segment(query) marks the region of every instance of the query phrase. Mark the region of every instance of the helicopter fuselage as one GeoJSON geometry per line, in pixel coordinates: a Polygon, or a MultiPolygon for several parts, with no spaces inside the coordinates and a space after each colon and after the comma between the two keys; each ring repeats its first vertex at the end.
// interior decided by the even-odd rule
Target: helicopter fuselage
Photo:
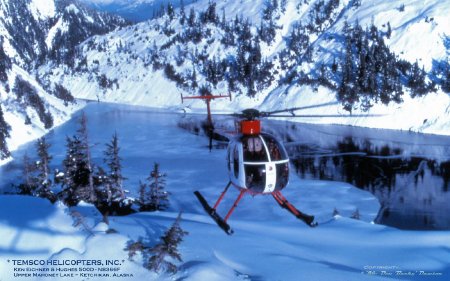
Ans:
{"type": "Polygon", "coordinates": [[[231,140],[228,146],[227,159],[230,182],[236,187],[240,189],[244,189],[253,194],[266,194],[281,190],[287,186],[289,178],[289,159],[286,151],[283,145],[274,136],[264,133],[258,133],[256,134],[241,134],[231,140]]]}

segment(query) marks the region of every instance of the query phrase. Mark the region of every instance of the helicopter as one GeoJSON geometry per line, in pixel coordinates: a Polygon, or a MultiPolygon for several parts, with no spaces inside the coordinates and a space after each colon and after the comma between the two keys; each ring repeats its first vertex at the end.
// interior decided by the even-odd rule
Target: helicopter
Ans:
{"type": "MultiPolygon", "coordinates": [[[[315,227],[319,224],[314,221],[315,217],[300,211],[285,198],[281,191],[288,186],[289,178],[289,159],[288,154],[282,142],[272,135],[262,131],[260,118],[274,117],[344,117],[340,115],[296,115],[294,111],[314,107],[328,106],[335,103],[331,102],[318,105],[292,108],[267,112],[262,112],[255,109],[247,109],[238,114],[230,115],[240,118],[238,132],[229,138],[226,158],[229,181],[215,203],[212,207],[199,191],[194,191],[195,195],[205,211],[226,234],[230,235],[234,233],[227,221],[245,194],[256,195],[271,195],[280,206],[311,227],[315,227]],[[239,194],[233,204],[224,217],[217,213],[217,209],[231,186],[239,189],[239,194]],[[287,111],[288,115],[279,115],[287,111]]],[[[211,100],[222,98],[231,98],[231,95],[206,95],[181,97],[183,103],[185,99],[200,99],[205,101],[207,105],[207,119],[203,126],[210,140],[210,150],[213,136],[217,135],[212,120],[210,105],[211,100]]],[[[350,117],[359,117],[359,115],[345,116],[350,117]]]]}

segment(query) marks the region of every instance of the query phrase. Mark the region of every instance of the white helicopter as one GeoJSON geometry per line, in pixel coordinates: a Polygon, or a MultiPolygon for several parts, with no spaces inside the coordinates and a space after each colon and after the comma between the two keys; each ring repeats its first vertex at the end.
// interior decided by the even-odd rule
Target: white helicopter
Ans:
{"type": "MultiPolygon", "coordinates": [[[[359,115],[295,115],[294,111],[308,108],[326,106],[337,103],[326,103],[318,105],[292,108],[268,112],[260,112],[254,109],[246,109],[240,114],[232,114],[241,118],[239,122],[239,131],[231,136],[226,136],[229,140],[227,152],[227,162],[229,181],[212,208],[199,191],[193,192],[196,196],[208,215],[229,235],[234,232],[227,222],[240,201],[245,194],[256,195],[271,195],[280,206],[288,211],[308,225],[314,227],[318,225],[314,220],[314,216],[303,213],[288,201],[281,192],[289,183],[289,158],[283,143],[273,136],[262,131],[260,118],[270,117],[359,117],[359,115]],[[224,218],[217,213],[217,209],[231,185],[239,190],[239,194],[224,218]],[[290,115],[279,115],[286,112],[290,115]]],[[[182,97],[182,102],[186,99],[203,99],[207,104],[207,110],[208,116],[204,128],[210,139],[210,149],[213,134],[217,134],[213,125],[210,107],[210,101],[217,98],[231,98],[230,95],[204,95],[196,96],[182,97]]]]}

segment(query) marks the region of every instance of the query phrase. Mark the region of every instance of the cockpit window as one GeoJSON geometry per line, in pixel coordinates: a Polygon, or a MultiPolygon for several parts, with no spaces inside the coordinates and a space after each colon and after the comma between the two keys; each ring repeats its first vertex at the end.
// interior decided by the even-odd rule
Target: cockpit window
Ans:
{"type": "Polygon", "coordinates": [[[269,135],[264,135],[263,137],[268,149],[271,161],[276,161],[288,159],[287,154],[284,148],[280,142],[279,142],[273,137],[269,135]]]}
{"type": "Polygon", "coordinates": [[[259,136],[250,136],[242,139],[243,148],[244,154],[244,162],[264,162],[268,161],[268,158],[266,150],[264,146],[263,142],[259,136]]]}
{"type": "Polygon", "coordinates": [[[287,184],[289,179],[289,163],[278,163],[280,164],[276,164],[276,169],[277,173],[276,178],[276,189],[279,190],[283,189],[287,184]]]}
{"type": "Polygon", "coordinates": [[[234,150],[233,151],[233,160],[234,174],[235,178],[238,178],[239,176],[239,153],[238,146],[235,146],[234,150]]]}
{"type": "Polygon", "coordinates": [[[265,164],[256,165],[254,164],[248,164],[244,165],[246,183],[246,187],[254,192],[263,192],[265,188],[266,184],[266,175],[265,164]]]}

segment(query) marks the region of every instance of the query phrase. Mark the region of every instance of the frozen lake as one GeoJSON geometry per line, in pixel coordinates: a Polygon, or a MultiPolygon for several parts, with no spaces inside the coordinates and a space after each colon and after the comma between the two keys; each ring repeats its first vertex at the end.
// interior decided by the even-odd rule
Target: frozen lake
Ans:
{"type": "MultiPolygon", "coordinates": [[[[450,137],[417,134],[416,133],[326,125],[315,125],[269,120],[264,120],[265,130],[284,140],[291,159],[291,181],[296,177],[305,180],[311,179],[316,180],[347,182],[362,189],[370,191],[379,200],[381,207],[375,222],[405,229],[450,229],[450,194],[449,190],[450,166],[450,137]]],[[[208,140],[201,132],[200,125],[205,117],[201,115],[186,115],[164,112],[141,107],[91,103],[84,110],[87,116],[90,141],[92,145],[92,156],[95,163],[102,166],[103,152],[106,144],[114,133],[118,133],[124,167],[123,172],[127,178],[126,187],[132,195],[136,195],[140,180],[145,180],[155,162],[159,163],[163,172],[168,172],[167,187],[173,194],[171,201],[171,208],[194,212],[199,211],[199,206],[193,206],[191,202],[185,202],[185,196],[177,196],[176,188],[189,183],[189,187],[182,192],[190,192],[199,187],[210,186],[212,190],[208,196],[216,196],[227,182],[224,144],[220,143],[210,152],[208,148],[208,140]],[[188,124],[190,129],[182,128],[179,123],[188,124]],[[209,173],[214,166],[214,177],[209,173]]],[[[79,111],[70,121],[55,129],[46,136],[51,145],[50,152],[53,156],[52,169],[61,169],[61,163],[65,155],[65,138],[74,134],[78,126],[79,111]]],[[[0,168],[0,181],[2,190],[9,190],[12,184],[20,181],[21,175],[22,157],[26,151],[31,158],[35,155],[34,144],[26,144],[12,154],[16,160],[0,168]]],[[[216,116],[216,127],[233,128],[234,120],[228,117],[216,116]]]]}
{"type": "MultiPolygon", "coordinates": [[[[215,144],[210,152],[207,139],[198,128],[206,116],[168,113],[147,108],[93,103],[85,107],[93,159],[96,165],[102,166],[103,150],[116,130],[119,137],[124,176],[128,178],[124,184],[131,196],[136,195],[139,181],[147,178],[155,162],[159,163],[162,172],[167,173],[166,188],[170,193],[170,207],[165,211],[136,213],[128,216],[111,217],[107,226],[94,206],[87,204],[70,208],[61,204],[50,204],[48,200],[26,196],[0,196],[0,259],[69,259],[84,260],[111,259],[124,260],[122,272],[135,274],[131,280],[299,280],[340,280],[358,281],[363,279],[384,280],[411,280],[409,273],[434,275],[432,280],[449,280],[449,231],[409,231],[372,223],[380,217],[388,217],[401,228],[404,217],[393,215],[394,206],[414,206],[410,202],[428,192],[435,196],[429,209],[446,208],[439,198],[446,200],[447,193],[442,189],[444,181],[436,172],[448,153],[447,138],[388,131],[362,129],[338,126],[320,126],[267,120],[263,122],[265,129],[283,139],[293,159],[289,186],[282,191],[286,198],[301,211],[315,216],[319,226],[311,228],[280,207],[271,196],[244,196],[228,222],[235,232],[229,237],[210,219],[192,192],[198,189],[210,203],[215,201],[228,181],[223,143],[215,144]],[[130,262],[125,248],[128,242],[142,239],[150,245],[155,245],[166,228],[171,225],[180,211],[183,212],[182,228],[189,232],[181,246],[183,260],[176,275],[156,275],[143,268],[143,257],[130,262]],[[410,170],[405,168],[396,176],[390,192],[383,190],[384,181],[361,180],[354,173],[362,174],[364,165],[379,165],[384,174],[389,172],[390,162],[384,166],[377,162],[393,159],[410,159],[428,154],[425,159],[435,159],[435,166],[422,162],[414,164],[394,163],[424,172],[409,184],[410,170]],[[74,224],[73,211],[79,212],[96,235],[74,224]],[[388,143],[397,156],[370,155],[388,143]],[[371,192],[354,187],[366,181],[377,188],[364,187],[371,192]],[[428,178],[437,184],[430,188],[424,184],[428,178]],[[357,210],[360,219],[353,219],[357,210]],[[370,147],[372,152],[364,151],[364,147],[370,147]],[[402,180],[408,184],[398,185],[402,180]],[[107,232],[113,228],[117,233],[107,232]]],[[[53,157],[52,168],[60,168],[65,154],[65,137],[75,134],[80,111],[68,122],[47,135],[53,157]]],[[[14,153],[16,160],[1,168],[0,179],[4,190],[11,189],[11,183],[20,182],[22,157],[26,150],[31,157],[35,157],[34,144],[27,144],[14,153]]],[[[231,188],[217,210],[220,215],[226,213],[240,192],[231,188]]],[[[216,116],[216,127],[232,128],[234,122],[232,117],[216,116]]],[[[15,267],[5,262],[0,264],[0,272],[13,277],[15,267]]],[[[37,277],[17,280],[25,281],[50,280],[37,277]]],[[[96,281],[106,280],[111,278],[92,278],[96,281]]],[[[430,214],[430,219],[436,217],[437,211],[430,214]]],[[[67,280],[75,281],[80,279],[76,276],[67,280]]]]}

